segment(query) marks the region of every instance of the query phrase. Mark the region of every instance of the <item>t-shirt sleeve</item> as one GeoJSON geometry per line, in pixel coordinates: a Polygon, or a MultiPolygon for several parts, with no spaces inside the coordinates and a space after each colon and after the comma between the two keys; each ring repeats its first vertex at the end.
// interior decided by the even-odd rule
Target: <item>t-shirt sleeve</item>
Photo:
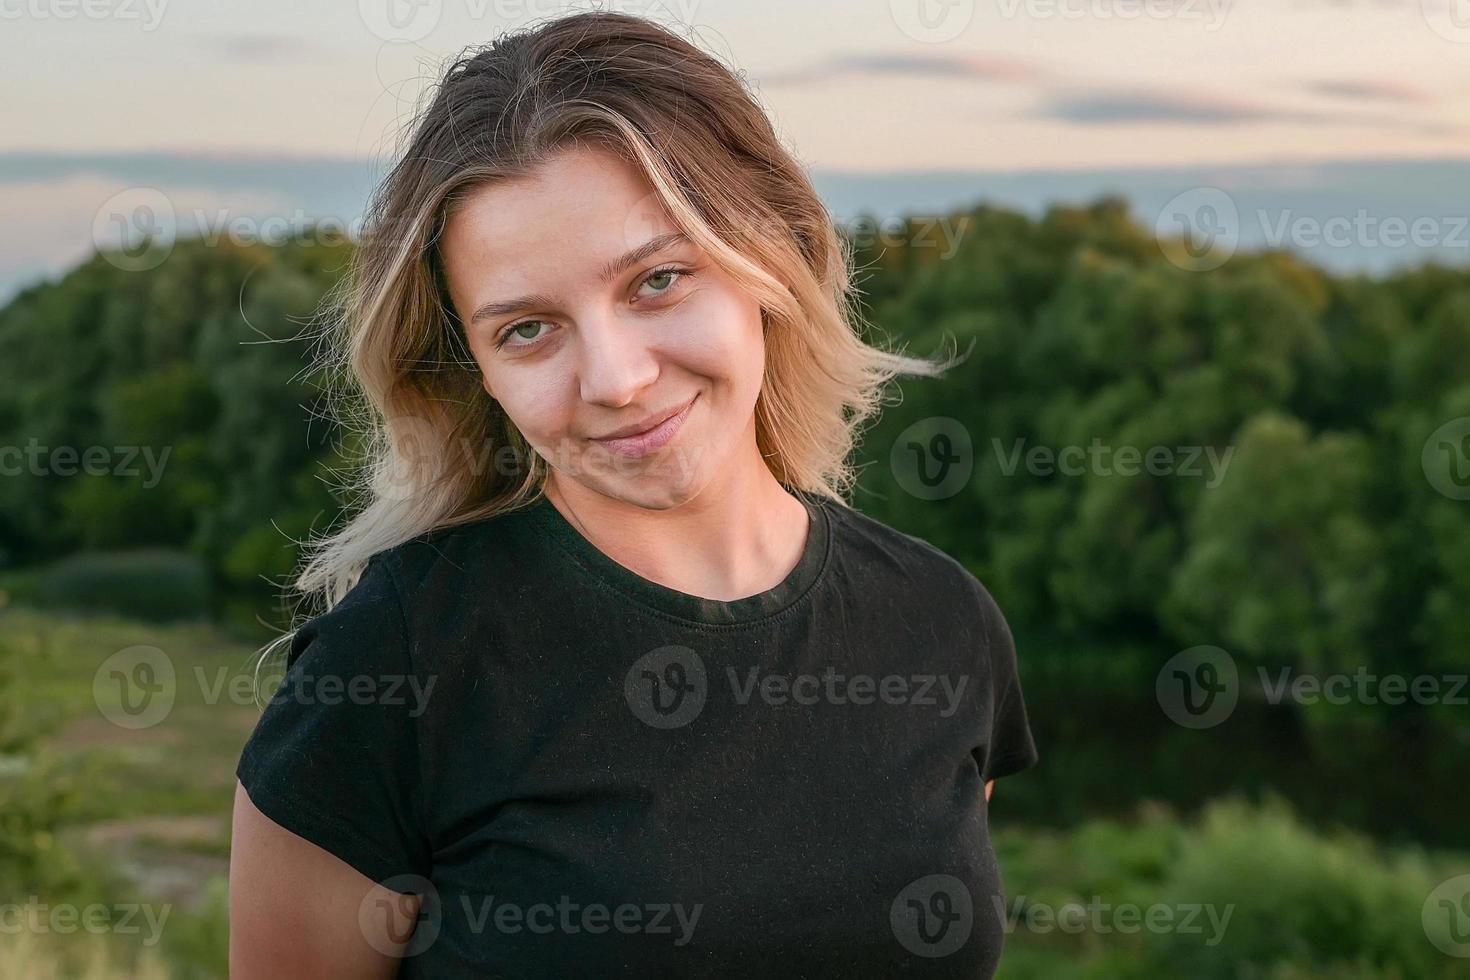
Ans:
{"type": "Polygon", "coordinates": [[[368,563],[355,586],[329,611],[304,623],[291,639],[282,682],[270,698],[242,752],[236,774],[253,804],[275,823],[330,852],[379,884],[401,875],[428,876],[431,853],[424,830],[417,719],[424,712],[433,685],[410,664],[409,632],[387,559],[378,554],[368,563]]]}
{"type": "Polygon", "coordinates": [[[975,753],[984,783],[1028,769],[1040,760],[1030,727],[1019,675],[1014,638],[1002,611],[986,589],[977,580],[990,678],[991,722],[986,743],[976,748],[975,753]]]}

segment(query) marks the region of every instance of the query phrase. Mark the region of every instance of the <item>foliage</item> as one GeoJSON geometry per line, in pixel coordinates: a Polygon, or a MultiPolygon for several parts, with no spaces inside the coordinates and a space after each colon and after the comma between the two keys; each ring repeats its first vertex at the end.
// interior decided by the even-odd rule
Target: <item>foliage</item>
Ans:
{"type": "Polygon", "coordinates": [[[1280,799],[1253,806],[1229,797],[1212,803],[1195,820],[1183,821],[1166,808],[1147,804],[1128,822],[1093,820],[1063,834],[1010,829],[995,835],[1014,924],[999,977],[1016,978],[1064,976],[1130,978],[1181,976],[1211,980],[1323,977],[1387,980],[1459,977],[1460,962],[1440,952],[1427,938],[1420,912],[1436,885],[1464,871],[1464,857],[1436,856],[1417,848],[1390,851],[1349,832],[1313,832],[1280,799]],[[1125,907],[1142,914],[1130,922],[1125,907]]]}
{"type": "Polygon", "coordinates": [[[312,237],[283,248],[194,240],[176,243],[166,262],[145,271],[125,270],[98,254],[59,281],[25,290],[0,311],[0,446],[6,447],[5,479],[0,479],[0,568],[31,567],[78,551],[161,547],[188,551],[202,560],[219,589],[250,594],[261,607],[295,562],[290,538],[302,536],[341,509],[322,478],[338,461],[332,426],[312,420],[321,380],[311,372],[308,357],[324,294],[344,273],[349,247],[312,237]],[[260,535],[274,525],[281,548],[269,549],[260,535]],[[242,550],[239,543],[252,536],[258,543],[242,550]]]}
{"type": "MultiPolygon", "coordinates": [[[[950,221],[967,229],[951,259],[938,259],[931,243],[886,241],[854,248],[867,298],[863,316],[916,354],[950,346],[969,355],[942,380],[904,380],[897,401],[866,434],[858,505],[873,516],[931,541],[966,564],[996,594],[1017,636],[1023,666],[1045,646],[1069,652],[1073,671],[1099,677],[1082,659],[1137,656],[1136,668],[1107,665],[1114,675],[1151,678],[1178,651],[1201,645],[1223,647],[1239,666],[1244,698],[1259,698],[1258,672],[1463,675],[1470,660],[1470,504],[1445,491],[1447,475],[1426,472],[1425,449],[1436,429],[1459,420],[1470,430],[1470,271],[1429,266],[1379,279],[1331,276],[1284,252],[1244,253],[1204,274],[1175,266],[1113,197],[1082,207],[1054,207],[1036,222],[987,206],[950,221]],[[972,443],[973,474],[953,495],[932,501],[908,491],[889,452],[908,427],[934,417],[958,420],[972,443]],[[1081,464],[1066,471],[1056,462],[1067,452],[1081,464]]],[[[1408,732],[1429,715],[1463,732],[1463,708],[1412,703],[1373,716],[1408,732]]],[[[1463,433],[1453,476],[1470,480],[1470,433],[1463,433]]],[[[1305,724],[1334,723],[1354,711],[1306,712],[1305,724]]],[[[1102,692],[1079,687],[1057,697],[1102,692]]]]}
{"type": "Polygon", "coordinates": [[[146,548],[129,551],[100,553],[80,552],[46,567],[35,577],[34,604],[44,608],[62,608],[83,612],[115,612],[143,620],[179,619],[204,616],[208,612],[209,578],[202,560],[185,552],[155,548],[146,548]]]}

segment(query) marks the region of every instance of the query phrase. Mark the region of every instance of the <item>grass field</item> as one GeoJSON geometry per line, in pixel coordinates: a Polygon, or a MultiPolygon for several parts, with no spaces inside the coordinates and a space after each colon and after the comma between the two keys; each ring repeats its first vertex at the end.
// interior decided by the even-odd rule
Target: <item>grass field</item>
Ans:
{"type": "Polygon", "coordinates": [[[163,956],[176,976],[225,976],[225,901],[235,761],[260,712],[242,693],[253,671],[252,649],[203,624],[160,626],[106,617],[81,618],[17,609],[3,611],[3,641],[9,652],[7,689],[12,727],[30,736],[30,750],[23,756],[59,794],[60,825],[52,840],[41,841],[51,882],[61,894],[51,899],[78,906],[143,904],[168,913],[157,943],[146,947],[147,933],[108,933],[100,945],[85,930],[21,933],[29,942],[8,942],[7,955],[37,959],[36,968],[18,972],[0,967],[0,976],[37,976],[41,958],[60,949],[66,969],[107,976],[96,960],[100,946],[130,974],[163,966],[149,961],[163,956]],[[172,704],[158,721],[136,728],[121,727],[105,676],[97,685],[99,670],[115,653],[141,646],[159,650],[174,667],[175,684],[158,695],[172,704]]]}

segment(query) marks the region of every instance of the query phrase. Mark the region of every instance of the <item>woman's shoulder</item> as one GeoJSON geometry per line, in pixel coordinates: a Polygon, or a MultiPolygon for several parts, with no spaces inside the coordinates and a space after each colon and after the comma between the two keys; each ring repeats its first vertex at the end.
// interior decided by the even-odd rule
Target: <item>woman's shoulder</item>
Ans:
{"type": "Polygon", "coordinates": [[[451,523],[423,532],[374,554],[369,562],[385,566],[400,590],[412,594],[422,593],[423,589],[464,587],[467,575],[482,579],[501,570],[508,574],[514,570],[516,563],[527,560],[527,548],[536,544],[536,535],[530,530],[531,505],[524,505],[511,510],[451,523]]]}
{"type": "Polygon", "coordinates": [[[953,627],[950,635],[957,639],[980,639],[990,662],[1004,672],[1014,657],[1014,643],[1010,627],[1002,608],[980,577],[955,557],[919,535],[904,532],[858,510],[831,503],[835,535],[845,553],[861,571],[856,573],[862,588],[890,595],[901,594],[953,627]],[[886,576],[874,582],[875,575],[886,576]]]}
{"type": "Polygon", "coordinates": [[[938,546],[918,535],[902,531],[852,506],[829,500],[823,504],[833,516],[833,531],[836,542],[850,554],[872,567],[886,568],[928,586],[956,588],[965,591],[979,591],[985,600],[993,604],[987,589],[968,567],[938,546]]]}
{"type": "Polygon", "coordinates": [[[352,584],[331,607],[309,618],[296,632],[291,661],[312,641],[328,636],[342,641],[328,645],[339,648],[369,646],[379,650],[398,645],[421,649],[434,631],[458,618],[451,606],[473,597],[494,594],[500,583],[514,575],[517,564],[528,559],[525,549],[535,538],[523,533],[524,514],[518,510],[428,530],[368,556],[352,584]]]}

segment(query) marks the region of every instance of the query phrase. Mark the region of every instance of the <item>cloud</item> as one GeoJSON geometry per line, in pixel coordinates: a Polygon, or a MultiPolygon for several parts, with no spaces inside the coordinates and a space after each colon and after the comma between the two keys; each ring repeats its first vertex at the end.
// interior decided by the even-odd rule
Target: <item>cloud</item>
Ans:
{"type": "Polygon", "coordinates": [[[1221,125],[1250,122],[1317,121],[1320,113],[1280,109],[1204,97],[1161,95],[1155,93],[1118,91],[1109,93],[1082,92],[1057,94],[1050,97],[1042,110],[1043,116],[1077,124],[1100,125],[1123,123],[1178,123],[1198,125],[1221,125]]]}
{"type": "Polygon", "coordinates": [[[1403,83],[1379,80],[1323,80],[1308,83],[1303,87],[1310,93],[1339,99],[1383,101],[1420,104],[1433,102],[1432,96],[1423,90],[1403,83]]]}
{"type": "Polygon", "coordinates": [[[1356,126],[1414,131],[1435,135],[1458,133],[1458,128],[1447,124],[1392,116],[1279,107],[1206,96],[1179,96],[1137,91],[1116,91],[1109,93],[1082,92],[1054,94],[1048,97],[1038,112],[1040,116],[1080,125],[1099,126],[1137,123],[1200,126],[1221,126],[1282,123],[1309,126],[1356,126]]]}
{"type": "Polygon", "coordinates": [[[300,59],[314,50],[309,43],[295,37],[257,33],[208,38],[207,44],[230,61],[249,63],[274,62],[300,59]]]}
{"type": "Polygon", "coordinates": [[[845,54],[829,58],[815,65],[763,75],[760,79],[762,83],[774,85],[799,85],[821,83],[842,76],[890,77],[924,79],[945,79],[1015,83],[1040,79],[1044,73],[1035,65],[1019,60],[987,55],[948,55],[936,53],[923,55],[903,53],[874,52],[845,54]]]}

